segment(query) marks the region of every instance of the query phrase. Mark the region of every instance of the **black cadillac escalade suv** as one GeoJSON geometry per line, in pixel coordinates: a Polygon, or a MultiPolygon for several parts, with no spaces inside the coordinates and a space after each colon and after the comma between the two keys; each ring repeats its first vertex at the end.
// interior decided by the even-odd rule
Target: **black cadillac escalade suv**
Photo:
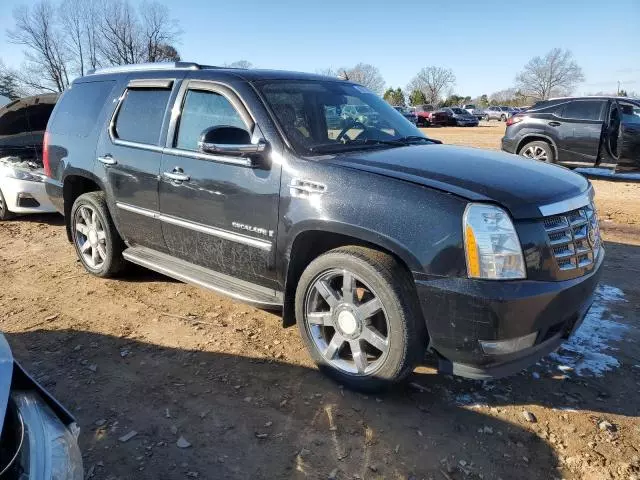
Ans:
{"type": "Polygon", "coordinates": [[[438,357],[440,370],[478,379],[514,373],[558,347],[579,325],[590,305],[604,256],[590,183],[566,169],[509,154],[448,146],[424,137],[419,130],[379,97],[360,85],[337,79],[298,73],[216,68],[187,63],[109,68],[76,80],[60,100],[49,123],[44,148],[48,195],[66,219],[67,233],[87,271],[105,277],[119,273],[128,261],[268,309],[282,309],[284,326],[297,323],[312,356],[321,369],[353,388],[375,389],[402,379],[423,359],[426,348],[438,357]],[[375,116],[328,125],[327,117],[353,104],[375,116]]]}

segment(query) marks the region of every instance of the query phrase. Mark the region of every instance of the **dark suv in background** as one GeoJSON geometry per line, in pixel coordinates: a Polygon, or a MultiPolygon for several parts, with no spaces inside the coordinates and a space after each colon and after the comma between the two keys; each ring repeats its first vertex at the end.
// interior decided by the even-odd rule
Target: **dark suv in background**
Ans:
{"type": "Polygon", "coordinates": [[[550,163],[557,163],[570,167],[616,167],[621,171],[640,171],[640,101],[617,97],[582,97],[580,98],[562,98],[539,102],[529,109],[508,119],[506,131],[502,141],[502,150],[550,163]]]}
{"type": "Polygon", "coordinates": [[[265,308],[282,309],[284,325],[296,324],[318,367],[348,386],[372,390],[406,377],[430,349],[439,361],[439,370],[475,378],[502,376],[520,370],[559,346],[580,324],[590,306],[604,256],[590,183],[566,169],[501,153],[442,145],[425,137],[413,124],[370,90],[348,81],[301,73],[217,68],[188,63],[108,68],[76,80],[57,105],[48,126],[44,149],[48,194],[65,217],[68,236],[87,272],[103,277],[119,274],[128,261],[265,308]],[[371,112],[378,122],[347,117],[338,131],[328,115],[347,109],[371,112]]]}

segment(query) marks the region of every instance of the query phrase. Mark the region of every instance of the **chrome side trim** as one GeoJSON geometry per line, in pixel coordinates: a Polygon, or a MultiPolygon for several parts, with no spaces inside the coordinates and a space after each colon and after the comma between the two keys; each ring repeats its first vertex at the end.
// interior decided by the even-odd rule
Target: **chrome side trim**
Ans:
{"type": "Polygon", "coordinates": [[[117,201],[116,206],[123,210],[142,215],[150,218],[154,218],[166,223],[174,225],[234,242],[260,249],[269,252],[272,248],[272,243],[268,241],[254,238],[214,227],[207,226],[199,223],[193,222],[169,215],[123,203],[117,201]]]}
{"type": "Polygon", "coordinates": [[[111,139],[114,144],[138,149],[147,150],[155,152],[162,153],[164,148],[154,145],[146,144],[118,139],[112,136],[111,139]]]}
{"type": "Polygon", "coordinates": [[[159,219],[160,217],[160,213],[155,211],[138,207],[120,202],[116,202],[116,206],[120,209],[145,216],[147,217],[159,219]]]}
{"type": "Polygon", "coordinates": [[[197,159],[240,166],[247,167],[252,167],[252,162],[250,158],[232,157],[220,155],[204,154],[199,152],[184,150],[173,148],[165,148],[161,150],[165,154],[197,159]]]}
{"type": "Polygon", "coordinates": [[[544,205],[538,207],[543,217],[550,216],[568,212],[586,206],[590,204],[594,195],[593,189],[590,187],[588,191],[578,196],[565,200],[544,205]]]}

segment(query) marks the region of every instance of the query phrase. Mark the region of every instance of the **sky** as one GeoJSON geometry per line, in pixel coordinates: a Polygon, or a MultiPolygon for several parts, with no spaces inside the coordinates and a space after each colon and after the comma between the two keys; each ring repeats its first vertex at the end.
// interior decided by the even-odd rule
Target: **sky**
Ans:
{"type": "MultiPolygon", "coordinates": [[[[422,67],[433,65],[452,69],[456,77],[455,93],[474,97],[512,87],[516,75],[532,57],[544,54],[556,46],[571,50],[586,76],[576,93],[615,92],[619,82],[624,90],[640,92],[640,0],[538,0],[532,1],[460,0],[382,1],[378,0],[268,1],[163,0],[184,32],[177,47],[184,60],[208,64],[222,64],[244,59],[258,67],[313,72],[326,68],[350,67],[362,61],[377,66],[388,86],[404,88],[422,67]]],[[[35,0],[2,0],[0,19],[0,58],[6,65],[17,67],[23,62],[21,48],[7,42],[6,30],[13,27],[10,12],[18,5],[30,4],[35,0]]]]}

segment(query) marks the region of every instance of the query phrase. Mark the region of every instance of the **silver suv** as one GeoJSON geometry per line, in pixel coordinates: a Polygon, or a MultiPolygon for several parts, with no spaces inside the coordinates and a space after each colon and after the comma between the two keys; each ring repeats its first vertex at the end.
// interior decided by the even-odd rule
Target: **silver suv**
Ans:
{"type": "Polygon", "coordinates": [[[485,109],[486,119],[489,120],[495,119],[496,120],[505,121],[513,115],[513,112],[510,107],[502,106],[492,106],[485,109]]]}

